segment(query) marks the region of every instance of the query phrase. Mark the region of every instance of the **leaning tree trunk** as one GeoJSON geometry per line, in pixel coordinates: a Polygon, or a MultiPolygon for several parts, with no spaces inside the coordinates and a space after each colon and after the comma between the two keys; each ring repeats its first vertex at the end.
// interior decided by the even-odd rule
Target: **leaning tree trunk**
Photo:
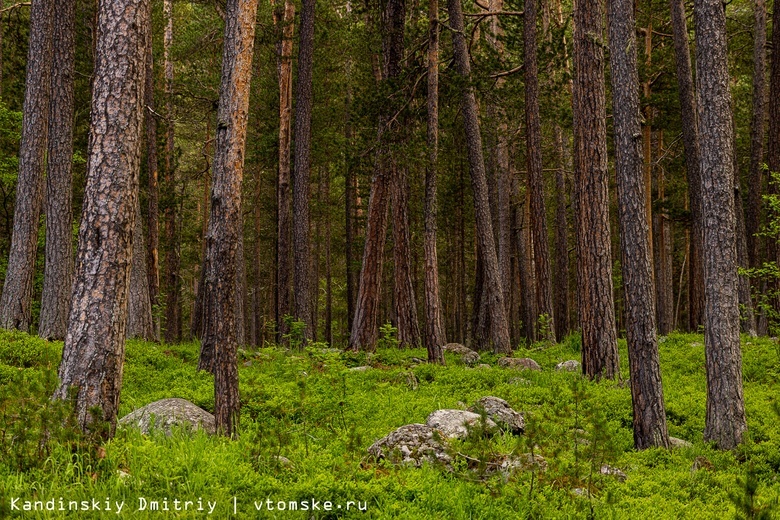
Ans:
{"type": "Polygon", "coordinates": [[[73,256],[72,237],[73,229],[72,186],[73,128],[74,108],[75,26],[75,0],[62,0],[56,3],[53,27],[53,56],[47,166],[45,267],[38,335],[44,338],[60,340],[65,338],[73,279],[73,256]]]}
{"type": "Polygon", "coordinates": [[[762,168],[767,109],[766,96],[766,19],[767,13],[765,0],[754,0],[753,5],[754,10],[753,85],[753,106],[751,122],[751,147],[747,205],[745,215],[746,245],[749,267],[755,267],[759,266],[759,251],[760,237],[756,235],[760,230],[761,221],[762,191],[764,180],[762,168]]]}
{"type": "Polygon", "coordinates": [[[477,241],[483,256],[486,289],[485,294],[489,311],[490,340],[496,353],[509,354],[511,350],[510,336],[503,291],[500,282],[499,267],[492,227],[488,197],[488,191],[475,92],[470,82],[471,70],[467,45],[464,34],[464,19],[460,0],[448,0],[448,9],[450,17],[450,24],[454,31],[452,37],[456,70],[461,79],[461,100],[475,208],[477,241]]]}
{"type": "Polygon", "coordinates": [[[689,267],[691,274],[689,278],[689,328],[695,332],[703,322],[704,297],[703,266],[703,233],[700,154],[698,136],[696,105],[684,1],[680,0],[670,0],[671,15],[675,53],[676,73],[681,111],[682,132],[685,155],[688,186],[688,194],[691,213],[689,267]]]}
{"type": "Polygon", "coordinates": [[[155,341],[155,330],[153,320],[145,253],[145,248],[140,204],[140,200],[136,209],[135,224],[133,228],[133,239],[131,267],[128,300],[127,317],[127,338],[137,338],[149,341],[155,341]]]}
{"type": "Polygon", "coordinates": [[[696,74],[698,103],[701,173],[702,207],[704,224],[705,342],[707,384],[707,401],[704,440],[715,442],[722,449],[732,449],[741,443],[746,426],[742,379],[738,298],[733,179],[733,144],[728,70],[725,9],[719,0],[695,0],[694,14],[696,26],[696,74]]]}
{"type": "Polygon", "coordinates": [[[215,376],[215,418],[218,431],[227,436],[237,436],[240,404],[238,390],[236,321],[236,293],[237,255],[241,218],[241,188],[243,172],[255,27],[258,0],[227,0],[221,86],[218,113],[209,223],[206,241],[207,272],[204,287],[203,336],[199,369],[209,369],[215,376]]]}
{"type": "Polygon", "coordinates": [[[616,172],[626,316],[626,329],[629,357],[631,391],[632,395],[634,444],[637,449],[670,446],[665,414],[654,310],[653,280],[650,254],[646,200],[646,186],[644,182],[641,134],[639,89],[634,12],[632,0],[609,0],[609,35],[616,159],[616,172]]]}
{"type": "Polygon", "coordinates": [[[312,308],[312,289],[311,274],[312,256],[311,251],[309,207],[310,201],[311,141],[311,126],[313,95],[313,68],[315,0],[304,0],[302,4],[298,69],[296,85],[295,138],[295,150],[293,176],[293,214],[294,292],[295,318],[305,323],[304,338],[311,339],[315,328],[315,314],[312,308]]]}
{"type": "Polygon", "coordinates": [[[50,105],[52,54],[52,24],[55,0],[33,0],[30,12],[30,32],[24,105],[14,217],[14,225],[11,240],[11,247],[0,304],[0,328],[28,331],[32,324],[32,309],[33,287],[38,240],[38,232],[43,193],[50,105]]]}
{"type": "Polygon", "coordinates": [[[552,282],[549,255],[549,249],[543,177],[542,172],[542,150],[541,125],[539,111],[539,91],[538,82],[536,22],[537,0],[525,0],[524,32],[525,58],[524,68],[525,80],[526,144],[526,158],[528,174],[528,186],[530,197],[530,219],[534,258],[536,295],[536,307],[539,323],[538,333],[541,339],[555,342],[556,334],[552,294],[552,282]]]}
{"type": "Polygon", "coordinates": [[[614,312],[610,231],[609,225],[608,170],[607,160],[603,33],[603,5],[601,0],[582,0],[576,3],[574,14],[574,50],[575,74],[573,86],[573,100],[575,147],[575,179],[578,288],[579,319],[582,330],[582,354],[584,374],[592,378],[615,378],[619,372],[616,328],[614,312]]]}
{"type": "Polygon", "coordinates": [[[145,34],[149,27],[149,0],[101,0],[98,5],[98,17],[87,178],[79,238],[72,305],[59,373],[60,385],[53,397],[60,399],[75,397],[74,409],[80,426],[85,430],[102,421],[109,422],[108,436],[114,433],[121,389],[126,325],[128,292],[132,255],[134,227],[137,212],[142,134],[145,63],[145,34]]]}
{"type": "Polygon", "coordinates": [[[439,41],[438,0],[429,0],[429,27],[427,93],[427,133],[428,161],[425,179],[425,201],[424,218],[425,236],[424,245],[425,267],[424,287],[425,299],[425,332],[424,341],[428,354],[428,361],[432,363],[444,364],[442,347],[446,341],[442,317],[442,305],[440,296],[437,245],[437,186],[439,119],[438,115],[439,41]]]}

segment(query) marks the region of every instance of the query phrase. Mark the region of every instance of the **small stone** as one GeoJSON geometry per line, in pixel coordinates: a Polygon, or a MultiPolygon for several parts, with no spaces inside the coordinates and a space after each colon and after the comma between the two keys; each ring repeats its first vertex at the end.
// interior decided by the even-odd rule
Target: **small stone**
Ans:
{"type": "Polygon", "coordinates": [[[489,369],[492,367],[488,364],[482,363],[480,364],[478,364],[476,368],[485,369],[489,369]]]}
{"type": "Polygon", "coordinates": [[[603,475],[611,475],[615,477],[619,482],[623,482],[627,479],[627,475],[621,470],[608,465],[602,465],[599,472],[603,475]]]}
{"type": "Polygon", "coordinates": [[[669,444],[670,448],[689,448],[694,445],[690,442],[679,438],[673,437],[669,437],[669,444]]]}
{"type": "Polygon", "coordinates": [[[522,414],[511,408],[507,402],[500,398],[492,396],[487,396],[482,398],[473,406],[468,410],[475,413],[481,413],[483,410],[487,417],[507,430],[512,433],[518,435],[524,433],[524,418],[522,414]]]}
{"type": "Polygon", "coordinates": [[[563,371],[574,372],[578,371],[581,365],[579,361],[573,360],[569,360],[557,364],[555,368],[556,371],[563,371]]]}
{"type": "Polygon", "coordinates": [[[356,367],[350,368],[350,371],[362,372],[366,371],[371,367],[367,366],[360,366],[356,367]]]}
{"type": "Polygon", "coordinates": [[[371,445],[367,452],[377,460],[386,459],[395,464],[411,464],[418,467],[424,462],[435,462],[442,463],[449,468],[452,460],[442,444],[434,438],[434,429],[429,426],[421,424],[410,424],[401,427],[371,445]]]}
{"type": "Polygon", "coordinates": [[[461,360],[465,365],[471,365],[475,364],[480,360],[480,356],[477,352],[473,351],[468,351],[470,352],[465,353],[461,356],[461,360]]]}
{"type": "Polygon", "coordinates": [[[283,467],[291,467],[293,464],[289,459],[283,456],[279,455],[275,456],[274,457],[274,458],[279,465],[283,467]]]}
{"type": "Polygon", "coordinates": [[[541,367],[535,360],[528,358],[515,358],[503,357],[498,360],[499,366],[504,367],[513,368],[519,370],[525,370],[542,371],[541,367]]]}
{"type": "MultiPolygon", "coordinates": [[[[444,437],[451,438],[464,438],[468,435],[469,430],[479,425],[482,418],[479,414],[463,410],[446,409],[442,410],[437,410],[431,413],[426,420],[426,424],[430,427],[440,432],[444,437]]],[[[485,425],[488,428],[496,428],[496,423],[488,418],[485,425]]]]}

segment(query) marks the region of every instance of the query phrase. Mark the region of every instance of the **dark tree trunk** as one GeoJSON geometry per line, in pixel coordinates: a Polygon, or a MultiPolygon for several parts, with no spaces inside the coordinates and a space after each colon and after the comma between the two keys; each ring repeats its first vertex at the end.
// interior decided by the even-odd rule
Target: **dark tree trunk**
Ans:
{"type": "MultiPolygon", "coordinates": [[[[767,150],[767,161],[769,172],[780,172],[780,52],[773,52],[771,58],[769,105],[768,143],[767,150]]],[[[772,49],[780,49],[780,2],[775,2],[772,15],[773,22],[772,49]]],[[[780,265],[780,249],[775,238],[770,237],[767,241],[767,259],[780,265]]],[[[776,195],[780,192],[776,179],[770,178],[768,192],[776,195]]],[[[780,285],[776,279],[768,282],[768,291],[777,293],[780,285]]],[[[780,307],[779,297],[773,297],[769,302],[776,312],[780,307]]],[[[768,221],[779,218],[777,212],[774,211],[767,216],[768,221]]],[[[762,289],[762,293],[766,295],[766,290],[762,289]]]]}
{"type": "Polygon", "coordinates": [[[609,35],[616,159],[616,172],[626,316],[626,329],[629,357],[631,391],[632,395],[634,444],[637,449],[670,446],[665,414],[653,302],[653,281],[648,232],[646,192],[647,187],[644,183],[641,132],[634,10],[632,0],[609,0],[609,35]]]}
{"type": "Polygon", "coordinates": [[[395,313],[398,331],[397,336],[400,347],[418,347],[422,344],[418,318],[416,301],[412,278],[412,263],[411,236],[409,220],[409,203],[410,189],[407,177],[407,168],[402,165],[396,165],[396,171],[392,181],[393,237],[395,313]]]}
{"type": "MultiPolygon", "coordinates": [[[[655,258],[653,265],[655,272],[656,297],[655,302],[656,321],[659,334],[668,335],[674,328],[673,268],[672,263],[672,234],[671,223],[666,209],[665,182],[665,172],[661,166],[655,166],[655,179],[657,199],[660,203],[660,207],[652,217],[654,231],[651,236],[654,242],[652,252],[655,258]]],[[[657,143],[661,142],[662,137],[661,130],[655,132],[657,143]]],[[[657,148],[657,156],[661,156],[661,144],[657,148]]],[[[652,160],[647,164],[652,168],[652,160]]]]}
{"type": "Polygon", "coordinates": [[[237,265],[241,226],[241,188],[243,173],[255,28],[258,0],[227,0],[221,86],[217,119],[216,140],[209,223],[206,241],[206,275],[204,289],[203,335],[199,369],[209,369],[215,375],[215,416],[217,429],[221,434],[234,437],[238,435],[240,402],[238,392],[236,317],[236,291],[237,265]]]}
{"type": "Polygon", "coordinates": [[[576,217],[579,321],[582,329],[582,361],[584,375],[593,378],[615,378],[619,370],[613,294],[611,248],[609,221],[608,175],[607,160],[603,33],[603,5],[601,0],[582,0],[577,2],[574,14],[574,66],[573,103],[575,143],[575,177],[576,217]]]}
{"type": "Polygon", "coordinates": [[[311,141],[311,124],[313,97],[312,75],[313,71],[315,0],[304,0],[302,4],[298,69],[296,86],[295,129],[295,158],[293,174],[293,217],[294,283],[295,317],[306,325],[304,333],[306,339],[311,339],[315,326],[315,316],[312,309],[311,256],[309,209],[310,199],[311,141]]]}
{"type": "Polygon", "coordinates": [[[60,385],[53,397],[66,400],[75,392],[75,410],[80,426],[86,430],[96,421],[109,421],[108,435],[113,435],[119,403],[126,331],[127,305],[135,220],[138,210],[138,188],[142,139],[146,32],[149,28],[149,5],[147,0],[101,0],[98,5],[98,20],[91,116],[91,126],[86,186],[79,238],[72,305],[59,373],[60,385]],[[92,410],[97,407],[101,412],[93,418],[92,410]]]}
{"type": "Polygon", "coordinates": [[[457,72],[461,79],[462,108],[475,208],[477,240],[483,256],[484,268],[486,305],[489,310],[490,340],[496,353],[508,354],[512,352],[503,290],[501,284],[498,260],[493,234],[488,198],[488,191],[478,116],[478,111],[474,88],[470,84],[471,70],[467,45],[463,32],[464,28],[463,14],[460,0],[448,0],[448,9],[450,17],[450,24],[454,31],[452,36],[453,40],[454,58],[457,72]]]}
{"type": "Polygon", "coordinates": [[[560,126],[556,126],[555,135],[559,163],[556,173],[556,202],[555,271],[555,302],[556,306],[555,315],[556,336],[560,341],[570,332],[569,315],[569,230],[567,212],[567,188],[565,171],[567,166],[566,153],[563,141],[563,133],[560,126]]]}
{"type": "Polygon", "coordinates": [[[127,338],[137,338],[149,341],[155,341],[155,333],[152,316],[152,309],[149,291],[147,268],[145,254],[145,247],[140,204],[140,199],[136,209],[135,223],[133,228],[132,251],[127,313],[127,338]]]}
{"type": "MultiPolygon", "coordinates": [[[[154,92],[154,71],[153,62],[152,31],[150,30],[147,35],[145,88],[144,92],[146,137],[146,167],[148,179],[148,215],[147,219],[148,233],[147,258],[149,284],[149,296],[153,310],[159,303],[160,282],[159,275],[159,207],[158,163],[157,144],[157,117],[155,113],[154,92]]],[[[155,338],[159,340],[160,330],[159,318],[155,318],[155,338]]]]}
{"type": "Polygon", "coordinates": [[[255,175],[254,186],[253,231],[253,257],[251,262],[253,279],[251,323],[251,345],[258,347],[263,345],[262,337],[263,333],[263,317],[260,304],[263,287],[262,273],[261,266],[263,259],[263,242],[261,238],[262,232],[262,214],[263,212],[261,204],[262,188],[262,170],[258,170],[255,175]]]}
{"type": "MultiPolygon", "coordinates": [[[[734,193],[735,228],[737,263],[738,268],[749,268],[748,247],[748,242],[746,234],[746,222],[741,191],[739,168],[736,153],[733,153],[733,167],[734,177],[733,181],[734,193]]],[[[757,325],[753,309],[751,294],[750,280],[748,276],[743,274],[738,274],[738,296],[740,319],[740,331],[753,337],[757,337],[757,325]]],[[[731,121],[731,136],[736,138],[733,115],[731,121]]],[[[736,151],[736,139],[733,146],[736,151]]]]}
{"type": "Polygon", "coordinates": [[[750,169],[748,179],[748,195],[745,216],[746,245],[749,267],[757,267],[760,263],[759,259],[760,239],[757,234],[760,230],[761,223],[762,189],[764,182],[764,177],[762,169],[767,110],[766,95],[766,22],[767,10],[765,0],[754,0],[753,5],[754,10],[753,85],[753,106],[751,122],[751,140],[750,169]]]}
{"type": "Polygon", "coordinates": [[[427,93],[427,133],[428,161],[425,180],[425,206],[424,213],[425,239],[424,244],[425,266],[424,288],[425,298],[425,334],[424,341],[428,354],[428,361],[432,363],[444,364],[442,347],[446,342],[440,293],[437,245],[437,187],[439,127],[439,97],[438,93],[439,73],[439,35],[438,0],[429,0],[429,27],[427,93]]]}
{"type": "Polygon", "coordinates": [[[45,180],[45,168],[50,105],[52,58],[52,24],[55,0],[33,0],[30,12],[30,32],[21,140],[12,237],[10,252],[0,304],[0,328],[28,331],[32,324],[32,299],[39,224],[45,180]]]}
{"type": "Polygon", "coordinates": [[[75,0],[63,0],[56,3],[53,27],[53,57],[49,127],[46,202],[46,234],[44,279],[38,335],[44,338],[60,340],[64,339],[66,333],[73,279],[74,266],[72,240],[73,225],[72,190],[73,179],[72,170],[73,144],[74,92],[75,40],[75,0]]]}
{"type": "MultiPolygon", "coordinates": [[[[236,254],[236,300],[235,305],[236,327],[236,341],[238,346],[244,346],[247,344],[246,325],[246,293],[247,281],[244,256],[243,221],[240,215],[239,224],[238,242],[236,254]]],[[[242,215],[240,209],[238,214],[242,215]]]]}
{"type": "Polygon", "coordinates": [[[742,379],[738,298],[734,200],[733,144],[727,54],[725,8],[720,0],[695,0],[694,13],[696,28],[696,74],[698,103],[702,206],[704,224],[705,342],[707,385],[707,404],[704,440],[714,442],[722,449],[732,449],[741,443],[746,426],[742,379]]]}
{"type": "Polygon", "coordinates": [[[671,15],[675,52],[676,72],[681,110],[682,130],[688,185],[688,193],[691,215],[690,236],[689,268],[691,274],[689,278],[689,328],[695,332],[703,323],[704,295],[703,266],[703,232],[700,153],[698,137],[696,105],[684,1],[680,0],[670,0],[671,15]]]}
{"type": "Polygon", "coordinates": [[[292,313],[291,297],[292,287],[292,262],[291,239],[292,232],[291,169],[290,161],[292,98],[292,59],[295,7],[291,0],[285,0],[283,13],[276,12],[273,19],[277,25],[282,25],[281,40],[278,46],[278,59],[277,63],[279,84],[280,122],[279,133],[279,165],[277,183],[277,216],[276,281],[276,310],[277,342],[281,342],[283,334],[288,331],[284,318],[292,313]]]}
{"type": "Polygon", "coordinates": [[[356,211],[357,207],[356,202],[356,178],[353,168],[353,158],[351,153],[353,136],[353,126],[351,118],[351,92],[348,91],[346,102],[346,119],[344,131],[347,149],[345,161],[345,247],[347,315],[346,319],[347,331],[351,330],[353,317],[355,312],[355,304],[357,277],[355,262],[356,211]]]}
{"type": "Polygon", "coordinates": [[[537,320],[544,318],[544,327],[538,327],[541,339],[555,342],[555,325],[552,292],[552,281],[550,265],[544,187],[542,172],[542,149],[541,126],[539,111],[539,95],[537,57],[537,28],[536,24],[537,0],[525,0],[524,32],[525,52],[524,72],[525,76],[526,158],[528,174],[528,188],[530,196],[530,219],[534,258],[536,290],[536,302],[537,320]]]}
{"type": "Polygon", "coordinates": [[[527,190],[523,194],[524,202],[516,212],[516,243],[520,282],[520,313],[522,324],[522,330],[524,337],[529,344],[536,340],[535,318],[537,314],[535,308],[535,289],[533,273],[533,266],[529,236],[529,204],[527,190]]]}

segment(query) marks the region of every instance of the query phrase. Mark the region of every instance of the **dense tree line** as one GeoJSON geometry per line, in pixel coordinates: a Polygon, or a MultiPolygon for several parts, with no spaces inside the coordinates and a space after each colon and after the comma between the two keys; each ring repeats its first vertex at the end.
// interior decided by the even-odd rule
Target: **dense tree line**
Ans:
{"type": "Polygon", "coordinates": [[[561,340],[573,332],[581,333],[584,374],[597,379],[618,375],[618,336],[628,340],[637,447],[668,446],[658,355],[658,335],[704,327],[708,370],[707,438],[726,448],[740,443],[745,428],[738,333],[769,334],[777,331],[778,283],[765,262],[777,264],[776,238],[764,232],[776,218],[761,197],[778,189],[769,172],[780,170],[780,128],[777,124],[780,58],[767,50],[767,39],[778,40],[763,2],[697,0],[689,13],[683,1],[549,0],[408,3],[403,0],[351,2],[128,0],[112,2],[32,0],[31,5],[0,3],[0,274],[0,325],[65,340],[61,397],[79,385],[80,418],[84,426],[95,403],[114,421],[125,337],[174,342],[196,338],[202,342],[200,368],[215,373],[218,423],[227,435],[238,432],[237,347],[322,341],[369,352],[390,335],[402,346],[426,346],[430,362],[444,363],[441,347],[449,340],[508,355],[518,343],[561,340]],[[85,369],[85,356],[102,357],[102,368],[93,373],[85,369]],[[108,41],[107,30],[123,37],[108,41]]]}

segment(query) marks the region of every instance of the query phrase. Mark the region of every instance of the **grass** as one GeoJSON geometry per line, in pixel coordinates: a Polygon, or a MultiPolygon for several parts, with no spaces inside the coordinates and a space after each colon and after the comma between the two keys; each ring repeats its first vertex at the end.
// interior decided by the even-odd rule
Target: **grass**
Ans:
{"type": "MultiPolygon", "coordinates": [[[[47,400],[55,383],[61,345],[16,332],[0,332],[0,518],[66,518],[68,512],[16,512],[10,506],[12,497],[25,501],[79,501],[125,501],[124,511],[81,511],[77,518],[200,518],[208,515],[209,502],[216,503],[212,518],[380,518],[441,519],[574,518],[750,518],[762,511],[778,513],[780,451],[777,400],[780,354],[777,343],[767,339],[743,338],[745,393],[750,440],[733,452],[721,452],[702,442],[705,413],[704,347],[701,335],[672,334],[660,343],[663,380],[670,434],[693,442],[689,449],[636,451],[632,447],[630,391],[625,383],[612,381],[590,382],[573,373],[555,372],[557,362],[579,358],[577,337],[546,348],[515,352],[518,357],[533,357],[543,368],[543,372],[522,372],[497,367],[494,355],[482,355],[491,368],[468,368],[448,353],[446,367],[417,364],[411,358],[425,358],[425,350],[380,349],[375,355],[340,353],[317,347],[291,352],[276,347],[241,353],[239,363],[242,401],[241,436],[237,442],[179,430],[170,437],[120,429],[113,440],[100,444],[90,443],[62,424],[68,410],[47,400]],[[438,467],[396,467],[367,458],[366,447],[401,425],[424,421],[429,413],[440,408],[464,408],[486,395],[502,397],[527,417],[527,435],[518,438],[504,433],[490,439],[476,434],[454,444],[453,450],[468,456],[457,459],[452,472],[438,467]],[[546,471],[531,466],[510,475],[486,474],[474,462],[533,451],[546,459],[546,471]],[[205,511],[138,511],[140,499],[161,501],[202,501],[205,511]],[[267,511],[267,501],[318,501],[319,511],[267,511]],[[605,463],[627,473],[625,483],[597,471],[605,463]],[[335,507],[358,501],[349,512],[335,507]],[[334,511],[324,511],[324,501],[332,501],[334,511]],[[366,372],[348,369],[370,364],[366,372]],[[238,514],[232,515],[235,496],[238,514]]],[[[120,416],[157,399],[180,396],[212,412],[214,403],[212,377],[196,372],[197,344],[168,345],[128,342],[120,416]]],[[[622,379],[628,378],[625,344],[621,344],[622,379]]]]}

